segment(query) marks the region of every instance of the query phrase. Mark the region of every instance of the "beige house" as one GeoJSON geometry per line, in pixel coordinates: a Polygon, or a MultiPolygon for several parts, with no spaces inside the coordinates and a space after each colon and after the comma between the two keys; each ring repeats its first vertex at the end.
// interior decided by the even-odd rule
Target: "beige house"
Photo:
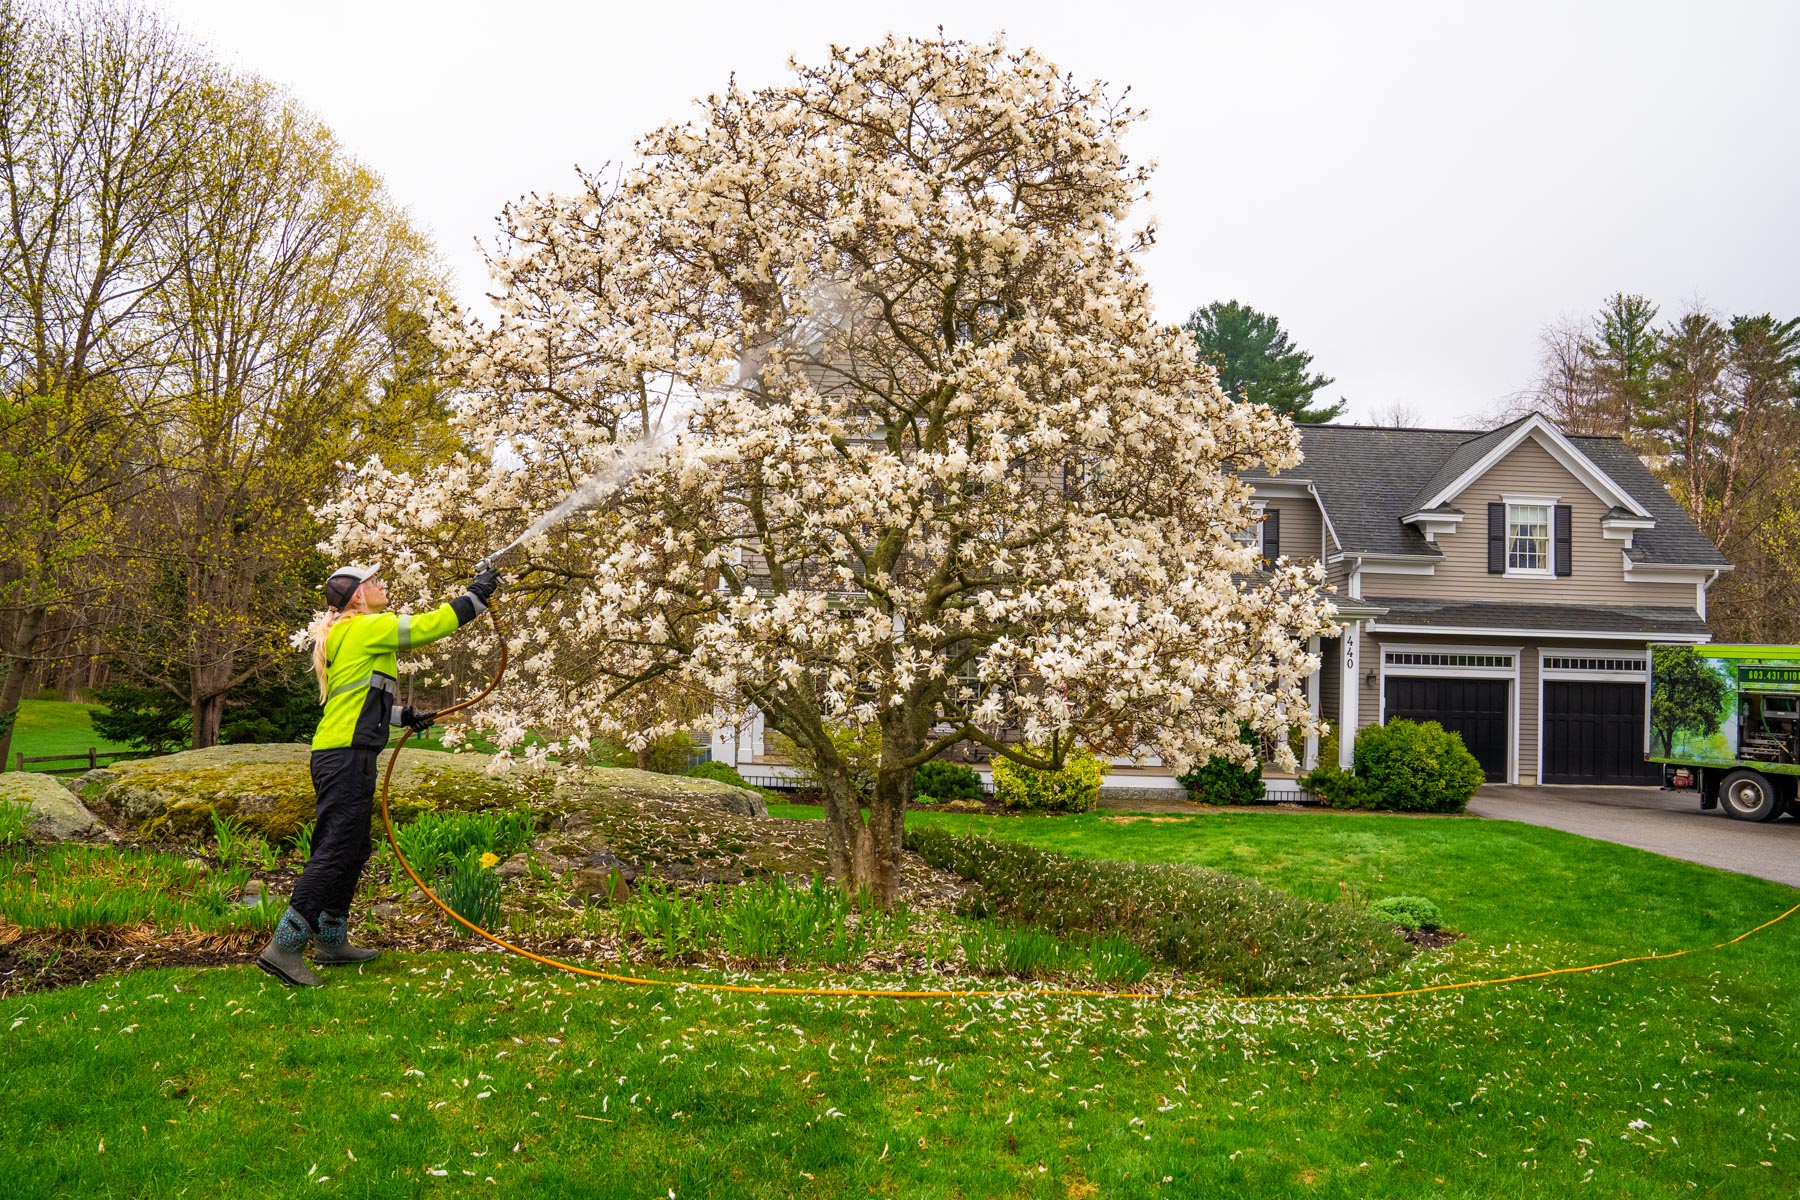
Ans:
{"type": "Polygon", "coordinates": [[[1321,645],[1322,666],[1315,683],[1315,708],[1339,730],[1340,760],[1347,766],[1356,729],[1398,717],[1436,720],[1460,734],[1494,783],[1660,783],[1660,768],[1644,763],[1650,642],[1707,642],[1706,590],[1730,565],[1628,447],[1617,438],[1568,435],[1539,413],[1490,432],[1302,426],[1305,461],[1290,474],[1254,479],[1266,554],[1321,560],[1337,593],[1344,635],[1321,645]]]}
{"type": "MultiPolygon", "coordinates": [[[[1291,473],[1249,478],[1264,515],[1258,534],[1265,557],[1324,562],[1343,626],[1343,636],[1314,645],[1322,664],[1308,684],[1312,708],[1338,732],[1340,761],[1348,767],[1356,729],[1398,717],[1436,720],[1461,735],[1494,783],[1660,783],[1660,768],[1644,764],[1650,642],[1707,642],[1706,588],[1731,567],[1632,451],[1617,438],[1568,435],[1536,413],[1492,432],[1321,425],[1300,427],[1305,460],[1291,473]]],[[[759,713],[745,724],[713,731],[711,753],[757,782],[780,785],[791,769],[769,749],[759,713]]],[[[1152,759],[1148,764],[1116,763],[1105,780],[1109,788],[1176,788],[1172,772],[1152,759]]],[[[1299,791],[1293,778],[1268,777],[1271,797],[1299,791]]],[[[1315,765],[1319,746],[1309,740],[1302,766],[1315,765]]]]}

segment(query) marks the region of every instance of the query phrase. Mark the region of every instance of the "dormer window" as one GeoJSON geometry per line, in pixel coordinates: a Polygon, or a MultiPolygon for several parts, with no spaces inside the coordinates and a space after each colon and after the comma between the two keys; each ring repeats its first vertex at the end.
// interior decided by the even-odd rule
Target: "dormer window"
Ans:
{"type": "Polygon", "coordinates": [[[1551,516],[1554,504],[1507,503],[1507,574],[1551,576],[1553,564],[1551,554],[1551,516]]]}

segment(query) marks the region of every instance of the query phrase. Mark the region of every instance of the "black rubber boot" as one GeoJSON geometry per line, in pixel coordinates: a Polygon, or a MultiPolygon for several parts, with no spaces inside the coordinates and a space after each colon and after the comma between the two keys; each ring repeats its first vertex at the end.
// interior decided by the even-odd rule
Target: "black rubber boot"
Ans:
{"type": "Polygon", "coordinates": [[[259,955],[256,962],[260,968],[289,987],[321,987],[321,982],[307,967],[304,954],[307,944],[313,940],[314,935],[307,922],[290,906],[278,923],[269,944],[259,955]]]}
{"type": "Polygon", "coordinates": [[[346,916],[322,912],[314,948],[313,961],[315,965],[337,965],[369,963],[379,958],[379,951],[351,946],[348,941],[346,916]]]}

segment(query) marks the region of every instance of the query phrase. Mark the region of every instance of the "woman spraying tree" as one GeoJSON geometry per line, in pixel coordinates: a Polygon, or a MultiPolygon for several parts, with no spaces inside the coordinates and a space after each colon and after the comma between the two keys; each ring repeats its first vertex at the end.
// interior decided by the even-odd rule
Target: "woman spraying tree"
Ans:
{"type": "Polygon", "coordinates": [[[308,630],[314,672],[318,678],[324,713],[312,742],[311,773],[318,802],[310,857],[268,945],[258,956],[257,966],[291,987],[318,986],[321,981],[308,969],[303,951],[313,942],[315,964],[363,963],[376,959],[378,952],[349,945],[346,917],[361,873],[370,853],[372,812],[380,752],[386,747],[391,725],[400,724],[423,732],[437,714],[397,704],[397,654],[443,639],[482,613],[501,579],[491,567],[480,571],[463,595],[427,613],[395,615],[387,612],[388,599],[376,565],[341,567],[325,583],[327,607],[308,630]]]}

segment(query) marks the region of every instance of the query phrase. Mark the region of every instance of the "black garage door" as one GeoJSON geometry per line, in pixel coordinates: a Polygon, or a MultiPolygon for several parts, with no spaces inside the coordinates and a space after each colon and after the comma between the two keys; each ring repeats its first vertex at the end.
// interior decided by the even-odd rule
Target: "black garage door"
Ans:
{"type": "Polygon", "coordinates": [[[1385,683],[1385,717],[1439,722],[1444,728],[1460,735],[1465,745],[1478,760],[1489,782],[1505,782],[1508,777],[1508,760],[1510,713],[1510,682],[1506,680],[1467,679],[1388,676],[1385,683]]]}
{"type": "Polygon", "coordinates": [[[1642,684],[1546,680],[1544,685],[1543,744],[1544,782],[1551,784],[1652,785],[1661,783],[1661,765],[1643,762],[1645,739],[1645,688],[1642,684]]]}

